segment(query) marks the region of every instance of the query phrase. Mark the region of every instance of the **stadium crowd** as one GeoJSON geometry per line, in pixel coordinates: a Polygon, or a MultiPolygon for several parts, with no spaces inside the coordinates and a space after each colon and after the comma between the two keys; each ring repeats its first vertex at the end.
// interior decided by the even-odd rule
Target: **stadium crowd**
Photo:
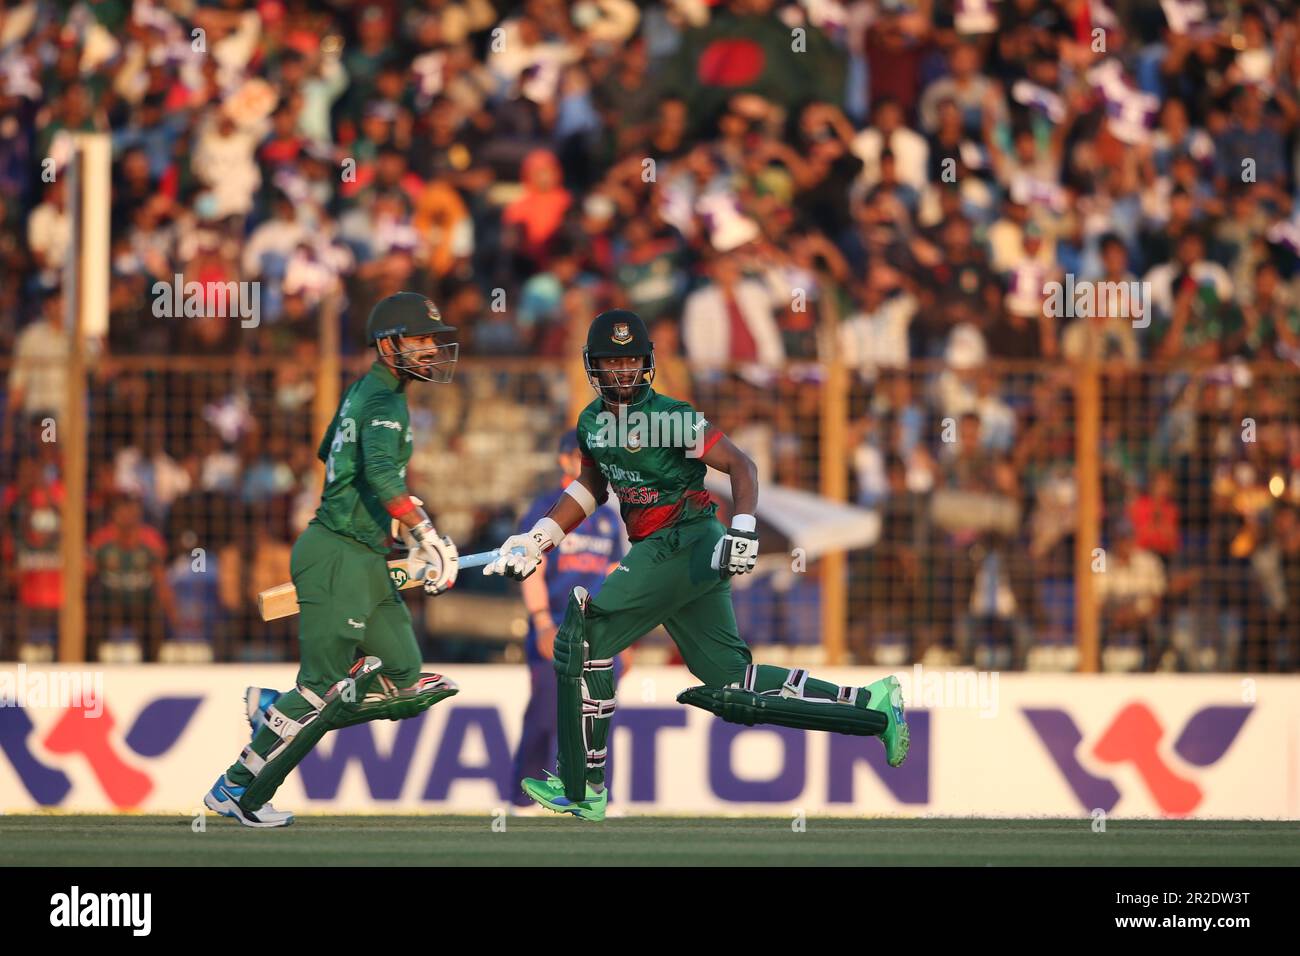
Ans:
{"type": "MultiPolygon", "coordinates": [[[[100,653],[157,657],[164,643],[222,657],[289,654],[283,642],[254,640],[248,594],[287,578],[287,551],[317,492],[311,419],[321,315],[338,316],[344,352],[359,359],[370,305],[402,288],[430,294],[461,333],[462,356],[573,359],[568,320],[623,305],[650,322],[665,391],[693,398],[757,458],[767,480],[818,490],[819,367],[835,356],[851,367],[852,495],[882,515],[881,543],[853,558],[852,648],[858,660],[958,659],[1002,666],[1070,666],[1076,503],[1072,365],[1100,362],[1106,573],[1098,577],[1109,666],[1119,669],[1295,669],[1300,661],[1300,441],[1294,368],[1300,357],[1300,220],[1295,219],[1300,118],[1300,15],[1289,2],[1038,0],[578,0],[366,2],[335,0],[81,0],[8,3],[0,14],[0,355],[10,356],[0,435],[4,563],[0,657],[50,647],[61,597],[58,557],[59,452],[45,433],[66,404],[62,274],[71,244],[66,171],[72,133],[112,132],[111,317],[90,376],[89,584],[100,653]],[[259,283],[257,326],[217,313],[160,320],[154,288],[175,278],[213,289],[227,282],[259,283]],[[1134,294],[1125,307],[1077,311],[1045,294],[1050,284],[1121,283],[1134,294]],[[239,374],[202,374],[169,358],[245,364],[239,374]],[[199,540],[221,575],[189,574],[199,540]]],[[[775,577],[736,599],[757,640],[816,641],[816,583],[775,577]]]]}

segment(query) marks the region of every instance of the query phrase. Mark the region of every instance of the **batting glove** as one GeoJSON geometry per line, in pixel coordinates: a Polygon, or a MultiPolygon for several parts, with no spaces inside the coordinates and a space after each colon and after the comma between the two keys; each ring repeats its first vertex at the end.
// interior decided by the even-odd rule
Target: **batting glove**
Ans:
{"type": "Polygon", "coordinates": [[[712,568],[720,571],[723,577],[747,573],[753,570],[756,564],[758,553],[758,537],[754,515],[737,514],[733,516],[731,527],[717,543],[713,552],[711,564],[712,568]]]}

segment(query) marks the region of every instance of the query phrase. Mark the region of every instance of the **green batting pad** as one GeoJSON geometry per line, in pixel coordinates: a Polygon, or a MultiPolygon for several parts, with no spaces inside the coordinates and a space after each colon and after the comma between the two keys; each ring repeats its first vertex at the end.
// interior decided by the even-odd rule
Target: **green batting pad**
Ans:
{"type": "Polygon", "coordinates": [[[458,688],[455,683],[440,675],[432,674],[422,674],[415,684],[410,687],[396,690],[386,696],[371,695],[341,714],[332,724],[332,728],[341,728],[380,719],[399,720],[417,716],[441,701],[458,693],[458,688]]]}
{"type": "Polygon", "coordinates": [[[581,677],[586,654],[586,631],[583,603],[576,590],[570,596],[565,616],[557,632],[554,643],[553,664],[557,674],[557,706],[558,772],[563,782],[566,796],[575,802],[583,799],[586,788],[586,745],[583,722],[581,677]]]}
{"type": "Polygon", "coordinates": [[[884,714],[842,703],[785,697],[775,694],[759,694],[733,687],[715,688],[701,686],[686,689],[677,696],[678,702],[706,710],[729,722],[750,726],[762,724],[863,736],[876,736],[886,729],[889,721],[884,714]]]}
{"type": "Polygon", "coordinates": [[[339,725],[338,721],[350,715],[378,678],[382,663],[381,658],[370,656],[356,662],[345,679],[334,685],[325,695],[323,707],[318,711],[313,711],[299,722],[301,729],[259,769],[240,800],[240,806],[252,813],[261,808],[271,797],[291,772],[329,730],[339,725]],[[352,684],[350,693],[343,693],[350,680],[352,684]]]}

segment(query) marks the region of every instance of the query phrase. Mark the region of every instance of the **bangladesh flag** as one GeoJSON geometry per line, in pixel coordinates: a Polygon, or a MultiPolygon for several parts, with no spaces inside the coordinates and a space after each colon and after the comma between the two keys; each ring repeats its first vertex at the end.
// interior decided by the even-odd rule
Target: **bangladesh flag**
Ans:
{"type": "Polygon", "coordinates": [[[794,29],[775,17],[743,16],[722,11],[704,27],[687,30],[671,67],[667,72],[665,95],[679,96],[691,105],[692,120],[703,125],[713,120],[734,94],[751,92],[792,109],[814,100],[843,104],[848,58],[819,29],[807,24],[794,29]]]}

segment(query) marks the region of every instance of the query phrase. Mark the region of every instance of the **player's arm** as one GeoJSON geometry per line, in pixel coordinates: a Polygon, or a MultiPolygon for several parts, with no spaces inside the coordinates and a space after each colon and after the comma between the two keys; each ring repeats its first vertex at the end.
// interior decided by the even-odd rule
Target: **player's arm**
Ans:
{"type": "Polygon", "coordinates": [[[758,476],[756,464],[728,438],[723,434],[715,432],[712,444],[700,458],[704,464],[728,475],[730,479],[734,515],[753,516],[756,510],[758,497],[758,476]]]}
{"type": "Polygon", "coordinates": [[[363,408],[358,425],[361,472],[393,520],[409,531],[421,553],[433,565],[441,569],[449,565],[447,549],[453,546],[440,539],[421,501],[410,494],[397,461],[408,424],[404,408],[395,403],[371,401],[363,408]]]}
{"type": "Polygon", "coordinates": [[[324,463],[328,461],[334,439],[337,423],[337,415],[327,429],[325,434],[318,448],[317,455],[318,460],[324,463]]]}
{"type": "Polygon", "coordinates": [[[566,534],[583,522],[606,497],[608,493],[607,481],[600,472],[594,461],[584,455],[579,476],[566,489],[544,518],[552,519],[566,534]]]}
{"type": "MultiPolygon", "coordinates": [[[[410,495],[398,461],[408,425],[407,417],[400,403],[375,398],[369,401],[360,409],[356,422],[359,451],[359,472],[396,523],[413,532],[427,523],[432,526],[420,500],[410,495]]],[[[321,450],[328,453],[328,445],[323,441],[321,450]]]]}
{"type": "Polygon", "coordinates": [[[705,451],[700,457],[703,463],[729,475],[733,508],[731,526],[715,547],[712,565],[726,576],[751,572],[756,564],[758,548],[755,514],[758,500],[758,483],[757,468],[753,461],[721,432],[712,431],[705,437],[705,451]]]}
{"type": "Polygon", "coordinates": [[[537,568],[537,573],[523,581],[521,587],[524,604],[537,635],[537,648],[542,657],[548,660],[552,658],[557,625],[551,613],[545,575],[546,561],[543,557],[537,568]]]}

